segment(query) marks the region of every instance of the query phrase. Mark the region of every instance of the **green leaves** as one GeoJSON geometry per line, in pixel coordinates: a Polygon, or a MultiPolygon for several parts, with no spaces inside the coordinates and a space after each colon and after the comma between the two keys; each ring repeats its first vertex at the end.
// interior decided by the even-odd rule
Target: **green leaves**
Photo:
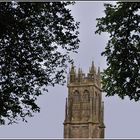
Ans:
{"type": "Polygon", "coordinates": [[[57,2],[35,3],[28,3],[11,2],[7,3],[0,3],[0,69],[0,121],[3,125],[7,119],[12,123],[17,121],[17,119],[21,118],[25,121],[27,116],[32,116],[32,112],[38,112],[39,108],[36,103],[37,96],[42,95],[42,89],[47,92],[47,86],[51,85],[52,87],[56,84],[64,84],[65,80],[64,74],[66,71],[67,66],[67,62],[72,62],[72,59],[70,57],[70,52],[74,52],[78,49],[79,45],[78,33],[78,27],[79,23],[75,21],[71,14],[69,9],[66,8],[66,6],[74,2],[57,2]]]}
{"type": "Polygon", "coordinates": [[[140,41],[139,43],[140,35],[139,37],[140,31],[140,15],[138,11],[140,10],[140,3],[136,3],[130,2],[129,3],[123,2],[117,2],[117,5],[105,4],[105,12],[106,16],[101,18],[98,18],[97,29],[96,33],[100,34],[103,32],[108,32],[110,35],[110,40],[109,40],[104,52],[102,52],[102,55],[107,57],[107,63],[108,67],[104,71],[102,75],[102,81],[103,89],[107,94],[107,96],[112,96],[116,94],[123,99],[126,96],[137,101],[140,99],[140,41]]]}

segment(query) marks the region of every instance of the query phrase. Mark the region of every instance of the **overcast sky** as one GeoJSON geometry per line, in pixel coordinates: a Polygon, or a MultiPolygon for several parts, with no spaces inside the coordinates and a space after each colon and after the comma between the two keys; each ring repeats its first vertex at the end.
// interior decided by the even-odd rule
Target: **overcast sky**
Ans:
{"type": "MultiPolygon", "coordinates": [[[[63,127],[65,104],[65,99],[68,95],[66,86],[58,86],[49,89],[49,93],[40,97],[38,101],[41,108],[41,112],[37,114],[32,118],[29,118],[27,123],[20,122],[19,124],[15,124],[8,126],[0,126],[0,138],[63,138],[63,127]]],[[[100,36],[94,34],[96,27],[96,18],[100,17],[104,15],[104,9],[103,2],[99,1],[100,2],[79,2],[77,1],[75,5],[71,7],[72,11],[72,14],[78,22],[80,20],[80,30],[79,28],[80,34],[80,47],[78,51],[78,54],[72,55],[76,66],[81,67],[85,73],[87,73],[91,64],[92,60],[94,60],[96,67],[100,66],[101,70],[106,67],[106,63],[105,58],[100,55],[104,49],[108,39],[108,34],[103,34],[100,36]]],[[[104,97],[105,93],[103,93],[103,99],[105,103],[104,106],[105,111],[104,112],[104,120],[106,128],[105,131],[105,138],[140,138],[140,122],[139,120],[140,116],[140,112],[139,110],[140,106],[140,102],[135,102],[128,99],[122,100],[117,97],[104,97]]]]}

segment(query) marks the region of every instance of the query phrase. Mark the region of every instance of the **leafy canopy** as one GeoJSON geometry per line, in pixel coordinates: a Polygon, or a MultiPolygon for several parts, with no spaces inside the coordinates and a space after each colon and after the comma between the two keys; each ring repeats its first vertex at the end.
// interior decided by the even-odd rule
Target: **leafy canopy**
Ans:
{"type": "Polygon", "coordinates": [[[105,8],[105,17],[97,18],[97,29],[95,33],[96,33],[100,34],[104,32],[108,32],[110,36],[110,38],[104,51],[103,53],[101,54],[107,58],[107,69],[104,70],[102,77],[103,91],[107,92],[107,96],[110,96],[117,95],[123,99],[126,96],[137,101],[140,99],[140,3],[138,2],[117,2],[116,5],[108,4],[104,4],[105,8]]]}
{"type": "Polygon", "coordinates": [[[70,52],[75,52],[78,48],[79,41],[78,36],[78,27],[79,23],[75,21],[69,10],[67,6],[75,3],[71,2],[51,2],[41,3],[9,2],[0,3],[0,124],[11,123],[18,122],[19,118],[26,122],[26,116],[33,116],[33,112],[39,112],[40,109],[36,103],[37,96],[42,95],[42,90],[47,90],[47,86],[53,86],[56,84],[62,84],[65,82],[64,75],[68,63],[73,61],[70,57],[70,52]]]}

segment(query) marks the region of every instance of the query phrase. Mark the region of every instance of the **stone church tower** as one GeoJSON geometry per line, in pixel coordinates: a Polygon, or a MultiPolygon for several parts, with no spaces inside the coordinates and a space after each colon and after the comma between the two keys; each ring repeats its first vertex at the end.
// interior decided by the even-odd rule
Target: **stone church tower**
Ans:
{"type": "Polygon", "coordinates": [[[92,65],[86,77],[85,74],[83,74],[81,69],[78,70],[77,74],[73,65],[72,66],[69,73],[68,82],[68,99],[66,99],[65,113],[64,128],[64,138],[104,138],[104,128],[105,130],[104,121],[104,105],[102,101],[101,87],[100,80],[100,72],[99,68],[97,73],[96,69],[93,62],[92,61],[92,65]]]}

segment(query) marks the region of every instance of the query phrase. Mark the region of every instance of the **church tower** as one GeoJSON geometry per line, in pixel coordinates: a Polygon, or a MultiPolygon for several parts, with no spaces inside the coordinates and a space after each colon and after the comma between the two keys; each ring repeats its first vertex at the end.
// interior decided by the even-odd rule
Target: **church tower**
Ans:
{"type": "Polygon", "coordinates": [[[100,72],[99,68],[97,73],[96,69],[93,62],[92,61],[92,65],[86,77],[85,75],[79,67],[78,72],[79,73],[76,73],[74,65],[73,64],[71,68],[69,74],[67,86],[68,86],[68,97],[66,100],[65,112],[64,129],[64,138],[104,138],[104,128],[105,130],[104,121],[104,105],[102,101],[101,87],[100,80],[100,72]]]}

